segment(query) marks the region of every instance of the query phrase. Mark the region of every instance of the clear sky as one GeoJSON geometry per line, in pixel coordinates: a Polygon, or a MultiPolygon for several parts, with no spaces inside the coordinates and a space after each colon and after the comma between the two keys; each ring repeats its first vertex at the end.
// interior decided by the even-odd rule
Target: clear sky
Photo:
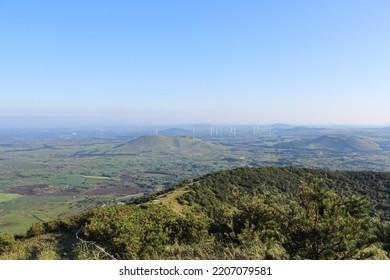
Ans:
{"type": "Polygon", "coordinates": [[[278,0],[127,0],[0,0],[0,124],[16,125],[25,124],[182,124],[186,123],[255,124],[287,123],[292,124],[346,124],[377,125],[390,124],[390,0],[328,0],[324,1],[278,0]]]}

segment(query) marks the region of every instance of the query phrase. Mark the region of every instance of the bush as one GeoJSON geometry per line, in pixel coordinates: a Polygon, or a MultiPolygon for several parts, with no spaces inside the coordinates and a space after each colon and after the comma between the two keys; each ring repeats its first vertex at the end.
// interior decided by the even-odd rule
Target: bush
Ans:
{"type": "Polygon", "coordinates": [[[14,236],[10,234],[2,234],[4,235],[0,235],[0,254],[6,253],[10,252],[14,250],[16,246],[16,242],[14,236]]]}

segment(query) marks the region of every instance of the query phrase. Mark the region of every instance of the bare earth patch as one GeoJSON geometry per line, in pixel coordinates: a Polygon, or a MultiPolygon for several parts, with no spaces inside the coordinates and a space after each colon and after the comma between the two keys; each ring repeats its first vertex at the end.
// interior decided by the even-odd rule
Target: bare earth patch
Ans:
{"type": "Polygon", "coordinates": [[[35,184],[33,185],[29,185],[17,186],[9,188],[8,191],[9,193],[25,195],[74,195],[79,193],[78,189],[72,188],[62,188],[58,187],[56,188],[48,186],[50,185],[44,184],[35,184]]]}

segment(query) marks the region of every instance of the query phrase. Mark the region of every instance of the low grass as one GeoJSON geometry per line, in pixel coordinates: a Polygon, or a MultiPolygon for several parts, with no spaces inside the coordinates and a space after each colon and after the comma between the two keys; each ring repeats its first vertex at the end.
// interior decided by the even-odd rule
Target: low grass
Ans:
{"type": "Polygon", "coordinates": [[[2,203],[0,215],[0,233],[10,233],[17,234],[24,233],[33,223],[41,221],[48,221],[65,214],[75,214],[80,212],[82,210],[75,208],[70,210],[70,207],[74,206],[79,199],[71,199],[65,196],[31,196],[23,195],[13,200],[2,203]]]}
{"type": "Polygon", "coordinates": [[[7,201],[2,204],[1,209],[6,212],[24,211],[25,210],[29,211],[39,209],[43,209],[49,204],[57,204],[69,201],[73,199],[69,196],[57,195],[40,195],[42,196],[34,195],[20,195],[20,196],[12,200],[7,201]]]}
{"type": "Polygon", "coordinates": [[[163,204],[167,206],[175,212],[181,214],[184,212],[184,208],[186,207],[178,203],[177,198],[188,192],[188,186],[184,188],[178,189],[160,196],[155,200],[150,203],[158,203],[163,204]]]}
{"type": "Polygon", "coordinates": [[[31,226],[33,222],[37,222],[38,221],[31,216],[32,215],[29,216],[25,214],[21,214],[17,213],[19,214],[11,214],[1,217],[0,218],[0,231],[1,233],[5,233],[18,234],[23,233],[31,226]]]}
{"type": "Polygon", "coordinates": [[[102,180],[106,180],[110,179],[109,177],[101,176],[81,176],[86,179],[102,180]]]}
{"type": "Polygon", "coordinates": [[[16,194],[2,193],[0,193],[0,203],[10,201],[15,199],[19,197],[21,195],[16,194]]]}

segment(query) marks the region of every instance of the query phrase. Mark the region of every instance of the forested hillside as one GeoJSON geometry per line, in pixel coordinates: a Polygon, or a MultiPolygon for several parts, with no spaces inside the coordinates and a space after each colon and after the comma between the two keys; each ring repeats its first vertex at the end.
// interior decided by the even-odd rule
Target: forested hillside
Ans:
{"type": "Polygon", "coordinates": [[[141,198],[128,205],[95,208],[77,216],[60,218],[50,222],[34,224],[25,235],[4,235],[0,237],[0,258],[5,259],[126,259],[389,259],[390,253],[390,173],[333,171],[306,169],[290,167],[264,167],[260,168],[243,168],[210,174],[191,182],[184,182],[173,189],[141,198]]]}

